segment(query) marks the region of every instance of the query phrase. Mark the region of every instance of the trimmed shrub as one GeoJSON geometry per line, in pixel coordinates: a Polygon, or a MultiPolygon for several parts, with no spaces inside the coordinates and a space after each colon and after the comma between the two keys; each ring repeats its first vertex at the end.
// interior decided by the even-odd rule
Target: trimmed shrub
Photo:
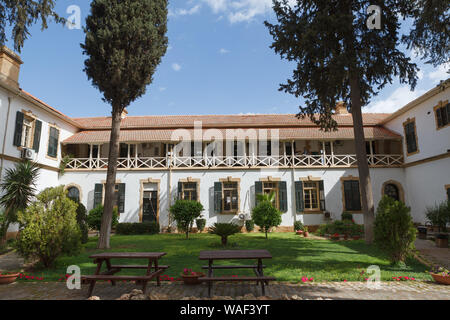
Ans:
{"type": "Polygon", "coordinates": [[[378,206],[374,224],[374,229],[375,243],[389,254],[390,258],[393,263],[403,263],[408,255],[414,247],[414,243],[416,236],[416,231],[410,213],[410,208],[406,207],[404,203],[400,201],[396,201],[392,198],[384,195],[378,206]]]}
{"type": "Polygon", "coordinates": [[[29,260],[37,259],[47,268],[54,266],[55,260],[62,255],[75,255],[79,253],[81,248],[80,231],[76,218],[76,203],[71,200],[67,197],[63,186],[46,189],[39,194],[36,201],[34,202],[23,212],[18,212],[18,220],[20,224],[24,226],[19,235],[16,242],[16,247],[20,255],[29,260]]]}
{"type": "Polygon", "coordinates": [[[115,230],[116,230],[116,234],[125,235],[132,235],[153,234],[158,234],[160,231],[160,227],[158,223],[156,222],[143,222],[141,223],[118,223],[115,230]]]}
{"type": "Polygon", "coordinates": [[[341,220],[344,221],[350,220],[351,222],[353,219],[353,215],[351,213],[347,212],[343,212],[341,216],[341,220]]]}
{"type": "Polygon", "coordinates": [[[204,229],[206,225],[206,219],[202,219],[204,218],[200,219],[196,219],[196,225],[199,232],[202,232],[204,229]]]}
{"type": "Polygon", "coordinates": [[[177,200],[174,205],[171,206],[169,210],[176,222],[178,228],[186,233],[186,239],[189,239],[189,233],[195,219],[199,217],[204,208],[200,202],[191,200],[177,200]]]}
{"type": "Polygon", "coordinates": [[[88,230],[89,232],[87,221],[87,211],[85,207],[82,203],[78,202],[76,202],[78,206],[76,212],[76,217],[78,225],[80,229],[81,235],[81,240],[82,244],[84,244],[88,242],[88,230]]]}
{"type": "Polygon", "coordinates": [[[255,224],[253,220],[251,218],[250,220],[246,220],[245,223],[245,227],[247,231],[248,232],[252,232],[254,230],[255,224]]]}
{"type": "Polygon", "coordinates": [[[235,224],[231,223],[216,223],[211,227],[209,229],[209,233],[217,235],[221,237],[221,241],[223,246],[226,246],[227,244],[228,237],[232,235],[240,232],[241,228],[241,227],[235,224]]]}
{"type": "Polygon", "coordinates": [[[304,226],[302,222],[300,221],[295,221],[294,224],[294,231],[302,231],[304,230],[304,226]]]}
{"type": "MultiPolygon", "coordinates": [[[[89,211],[89,213],[87,217],[87,223],[90,229],[98,231],[100,230],[103,211],[104,209],[103,205],[98,205],[97,207],[89,211]]],[[[111,225],[113,229],[118,223],[118,211],[117,207],[113,207],[112,223],[111,225]]]]}
{"type": "Polygon", "coordinates": [[[255,224],[259,226],[262,232],[264,232],[267,240],[268,237],[268,233],[272,228],[280,225],[282,221],[281,216],[281,212],[273,206],[271,202],[267,201],[261,201],[257,206],[253,208],[252,213],[252,218],[255,224]]]}

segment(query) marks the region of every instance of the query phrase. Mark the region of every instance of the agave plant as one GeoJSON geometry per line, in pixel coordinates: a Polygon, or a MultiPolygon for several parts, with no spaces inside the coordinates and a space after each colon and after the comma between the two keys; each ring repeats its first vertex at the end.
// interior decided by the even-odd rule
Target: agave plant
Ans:
{"type": "Polygon", "coordinates": [[[16,163],[14,168],[6,169],[4,177],[0,185],[0,190],[2,195],[0,198],[0,205],[5,208],[1,230],[2,231],[1,238],[2,242],[5,242],[6,232],[10,223],[15,222],[18,211],[22,211],[27,207],[34,197],[37,191],[36,184],[39,174],[39,168],[37,164],[29,161],[24,161],[22,162],[16,163]]]}
{"type": "Polygon", "coordinates": [[[221,237],[221,241],[223,246],[226,246],[227,244],[228,237],[232,235],[240,232],[241,228],[241,227],[235,224],[231,223],[216,223],[211,227],[209,229],[209,233],[217,235],[221,237]]]}

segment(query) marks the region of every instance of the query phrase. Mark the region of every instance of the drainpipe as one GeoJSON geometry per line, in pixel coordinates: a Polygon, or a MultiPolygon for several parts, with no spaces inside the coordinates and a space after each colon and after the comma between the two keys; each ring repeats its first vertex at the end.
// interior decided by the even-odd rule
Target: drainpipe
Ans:
{"type": "Polygon", "coordinates": [[[292,206],[293,212],[294,224],[297,220],[296,219],[296,214],[297,214],[296,210],[296,206],[295,187],[295,170],[294,159],[295,153],[294,146],[294,142],[292,139],[291,144],[291,190],[292,206]]]}
{"type": "Polygon", "coordinates": [[[8,97],[8,106],[7,115],[6,119],[4,136],[3,138],[2,153],[0,165],[0,181],[2,180],[2,176],[4,163],[4,159],[3,156],[5,153],[6,138],[8,130],[8,126],[10,110],[11,105],[12,101],[15,98],[8,97]]]}

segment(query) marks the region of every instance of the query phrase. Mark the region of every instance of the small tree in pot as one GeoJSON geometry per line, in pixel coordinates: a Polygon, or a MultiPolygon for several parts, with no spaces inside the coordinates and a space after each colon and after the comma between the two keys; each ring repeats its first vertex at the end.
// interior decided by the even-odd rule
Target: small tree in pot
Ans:
{"type": "Polygon", "coordinates": [[[438,233],[436,236],[436,246],[446,248],[448,247],[448,233],[446,233],[447,228],[446,227],[449,222],[450,224],[450,201],[445,201],[438,204],[433,207],[426,208],[426,216],[428,220],[433,226],[438,228],[438,233]]]}
{"type": "Polygon", "coordinates": [[[265,233],[266,240],[268,237],[268,232],[272,229],[270,228],[276,227],[280,225],[282,221],[281,216],[281,212],[276,208],[273,205],[270,201],[265,200],[260,202],[252,211],[252,218],[256,225],[260,227],[261,231],[265,233]]]}
{"type": "Polygon", "coordinates": [[[185,232],[186,236],[186,239],[189,239],[189,233],[195,219],[199,217],[204,208],[200,202],[191,200],[177,200],[174,205],[171,206],[169,210],[176,222],[177,226],[180,230],[185,232]]]}

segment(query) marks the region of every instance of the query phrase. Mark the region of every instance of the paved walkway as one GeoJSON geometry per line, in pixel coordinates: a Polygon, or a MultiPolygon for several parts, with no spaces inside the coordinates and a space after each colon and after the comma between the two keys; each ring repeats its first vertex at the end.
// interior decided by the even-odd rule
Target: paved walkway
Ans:
{"type": "Polygon", "coordinates": [[[22,269],[23,268],[24,260],[15,253],[15,251],[10,252],[3,255],[0,255],[0,270],[3,271],[18,271],[22,269]]]}
{"type": "MultiPolygon", "coordinates": [[[[366,283],[360,282],[336,282],[303,284],[273,283],[266,288],[266,295],[273,299],[281,299],[286,295],[290,297],[295,296],[299,299],[356,299],[371,300],[375,299],[388,300],[414,300],[418,299],[437,300],[450,300],[450,286],[440,285],[430,282],[414,281],[410,282],[382,282],[380,289],[368,289],[366,283]]],[[[84,300],[87,296],[87,285],[83,285],[81,290],[68,290],[64,283],[53,282],[47,283],[37,282],[21,283],[0,286],[0,300],[20,299],[29,300],[84,300]]],[[[165,300],[178,299],[188,297],[207,298],[207,285],[189,286],[178,283],[163,283],[161,287],[157,287],[155,283],[150,283],[147,293],[155,299],[165,300]]],[[[252,294],[258,298],[261,289],[254,284],[219,283],[214,285],[212,294],[216,296],[234,298],[252,294]]],[[[103,300],[111,300],[119,298],[123,294],[129,293],[134,289],[141,287],[130,283],[118,283],[115,287],[107,283],[98,283],[93,294],[103,300]]]]}
{"type": "Polygon", "coordinates": [[[446,268],[450,270],[450,248],[438,248],[433,241],[430,240],[416,239],[415,245],[417,250],[419,250],[421,256],[425,258],[429,262],[433,264],[437,264],[446,268]]]}

